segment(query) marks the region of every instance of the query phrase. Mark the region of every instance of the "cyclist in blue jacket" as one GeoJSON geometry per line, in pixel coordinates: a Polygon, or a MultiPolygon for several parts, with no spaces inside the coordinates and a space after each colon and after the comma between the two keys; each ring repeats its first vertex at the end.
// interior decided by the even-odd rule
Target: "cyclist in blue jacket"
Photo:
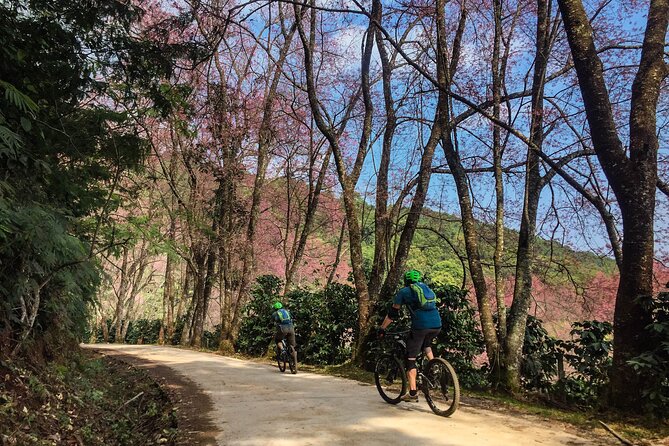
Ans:
{"type": "Polygon", "coordinates": [[[386,317],[379,328],[379,336],[383,337],[386,327],[399,318],[401,305],[408,305],[411,317],[411,328],[406,348],[407,356],[406,361],[407,375],[409,382],[409,393],[402,396],[402,401],[411,402],[418,402],[416,379],[417,374],[416,365],[416,358],[422,348],[429,360],[435,358],[430,345],[440,332],[442,327],[441,318],[437,308],[436,294],[426,285],[422,282],[420,272],[411,269],[404,274],[404,287],[400,289],[394,297],[392,306],[386,317]]]}
{"type": "Polygon", "coordinates": [[[277,301],[273,306],[275,310],[272,316],[272,318],[276,324],[276,330],[274,340],[277,346],[277,354],[281,352],[282,348],[282,340],[286,339],[288,344],[291,348],[292,352],[291,352],[295,363],[297,366],[297,359],[296,340],[293,321],[290,312],[283,307],[282,303],[277,301]]]}

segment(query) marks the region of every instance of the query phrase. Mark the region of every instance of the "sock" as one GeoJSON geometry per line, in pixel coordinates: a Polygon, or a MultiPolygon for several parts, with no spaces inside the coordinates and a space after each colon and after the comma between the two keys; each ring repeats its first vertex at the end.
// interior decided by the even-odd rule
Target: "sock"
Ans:
{"type": "Polygon", "coordinates": [[[409,396],[413,396],[412,397],[417,395],[417,389],[415,390],[410,390],[409,394],[411,395],[409,396]]]}

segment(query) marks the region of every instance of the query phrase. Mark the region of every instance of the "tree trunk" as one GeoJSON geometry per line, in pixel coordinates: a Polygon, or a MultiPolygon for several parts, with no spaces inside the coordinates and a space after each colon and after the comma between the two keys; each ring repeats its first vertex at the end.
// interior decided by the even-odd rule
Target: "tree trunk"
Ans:
{"type": "Polygon", "coordinates": [[[532,270],[535,257],[534,251],[536,234],[536,223],[538,207],[541,192],[545,184],[540,175],[540,161],[538,152],[542,150],[543,142],[544,85],[550,48],[549,36],[551,15],[550,11],[549,0],[537,0],[536,52],[533,76],[530,133],[530,144],[534,146],[527,149],[525,188],[524,201],[516,257],[516,266],[514,295],[507,325],[507,335],[503,341],[503,357],[500,362],[501,370],[500,382],[504,389],[512,393],[520,390],[520,365],[528,312],[531,301],[532,279],[532,270]]]}
{"type": "Polygon", "coordinates": [[[581,0],[558,0],[577,74],[595,151],[619,204],[623,220],[622,262],[614,316],[614,356],[611,377],[612,403],[616,408],[638,409],[645,381],[628,363],[630,359],[649,349],[650,338],[644,335],[644,328],[651,322],[651,316],[637,298],[651,294],[654,251],[654,232],[655,190],[657,183],[657,163],[658,143],[656,129],[657,104],[661,85],[667,73],[664,57],[665,38],[669,21],[669,0],[651,0],[639,67],[632,87],[629,158],[626,153],[617,131],[610,99],[604,78],[604,71],[596,50],[591,26],[581,0]]]}
{"type": "Polygon", "coordinates": [[[123,338],[121,335],[125,301],[128,285],[128,249],[125,245],[123,248],[123,258],[120,270],[121,276],[119,286],[116,292],[117,297],[115,313],[115,343],[122,343],[123,338]]]}
{"type": "MultiPolygon", "coordinates": [[[[505,212],[504,199],[504,182],[502,165],[503,149],[501,138],[501,130],[499,126],[493,124],[493,168],[495,184],[496,206],[495,231],[495,246],[493,260],[495,284],[495,293],[497,305],[498,327],[498,335],[500,340],[506,338],[506,312],[503,267],[502,263],[504,250],[504,216],[505,212]]],[[[502,16],[502,9],[501,0],[493,0],[494,36],[492,66],[493,117],[498,120],[500,119],[502,88],[502,79],[505,74],[501,65],[502,16]]]]}
{"type": "MultiPolygon", "coordinates": [[[[298,29],[304,52],[305,69],[308,97],[314,120],[319,130],[327,139],[333,150],[339,180],[343,190],[342,193],[349,232],[350,259],[358,298],[358,347],[362,344],[364,334],[367,328],[369,313],[369,295],[363,265],[363,260],[361,244],[362,240],[357,207],[355,200],[355,185],[361,169],[371,128],[371,103],[368,98],[369,90],[365,83],[369,81],[369,63],[371,56],[371,45],[369,37],[363,53],[362,70],[363,95],[366,96],[365,103],[365,115],[362,135],[355,164],[352,173],[348,174],[339,144],[337,132],[326,122],[322,115],[319,102],[314,78],[313,55],[313,49],[315,45],[316,19],[316,11],[310,7],[310,33],[308,37],[301,23],[298,20],[298,29]]],[[[295,5],[296,16],[301,14],[300,9],[295,5]]]]}
{"type": "MultiPolygon", "coordinates": [[[[371,273],[368,288],[372,300],[376,300],[382,284],[389,257],[388,247],[391,235],[391,221],[388,209],[388,200],[389,190],[388,179],[392,150],[393,140],[397,124],[394,101],[392,91],[392,65],[384,43],[381,31],[376,27],[369,27],[368,33],[375,33],[377,47],[381,61],[385,116],[385,127],[383,136],[381,157],[377,175],[374,224],[375,228],[374,254],[371,273]]],[[[374,19],[380,23],[382,16],[382,6],[380,0],[373,0],[374,19]]]]}
{"type": "Polygon", "coordinates": [[[342,226],[340,232],[337,247],[335,259],[331,267],[331,270],[327,281],[326,286],[330,285],[334,280],[338,266],[340,262],[345,236],[346,222],[345,218],[342,222],[342,226]]]}

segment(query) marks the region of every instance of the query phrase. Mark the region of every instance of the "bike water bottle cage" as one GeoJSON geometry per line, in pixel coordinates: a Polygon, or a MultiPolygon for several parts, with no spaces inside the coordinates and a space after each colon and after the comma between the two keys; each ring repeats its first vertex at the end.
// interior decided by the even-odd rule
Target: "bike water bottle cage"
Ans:
{"type": "Polygon", "coordinates": [[[435,308],[429,304],[436,304],[436,296],[433,292],[431,296],[426,296],[424,290],[420,285],[416,284],[411,284],[410,287],[417,297],[418,301],[417,305],[416,305],[415,309],[430,309],[435,308]]]}
{"type": "Polygon", "coordinates": [[[289,321],[291,321],[291,319],[290,315],[287,310],[284,309],[280,309],[276,311],[280,322],[283,323],[289,321]]]}

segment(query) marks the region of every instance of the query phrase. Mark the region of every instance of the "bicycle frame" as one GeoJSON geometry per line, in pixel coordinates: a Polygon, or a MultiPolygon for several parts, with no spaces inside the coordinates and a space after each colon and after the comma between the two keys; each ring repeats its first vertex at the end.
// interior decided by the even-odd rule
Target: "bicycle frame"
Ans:
{"type": "MultiPolygon", "coordinates": [[[[403,331],[401,332],[386,333],[386,337],[390,338],[386,341],[385,339],[381,342],[385,341],[391,345],[391,347],[388,351],[384,351],[384,353],[390,354],[402,360],[406,360],[406,338],[410,331],[403,331]]],[[[424,351],[421,350],[416,358],[416,367],[419,375],[422,375],[422,370],[428,361],[424,351]]]]}

